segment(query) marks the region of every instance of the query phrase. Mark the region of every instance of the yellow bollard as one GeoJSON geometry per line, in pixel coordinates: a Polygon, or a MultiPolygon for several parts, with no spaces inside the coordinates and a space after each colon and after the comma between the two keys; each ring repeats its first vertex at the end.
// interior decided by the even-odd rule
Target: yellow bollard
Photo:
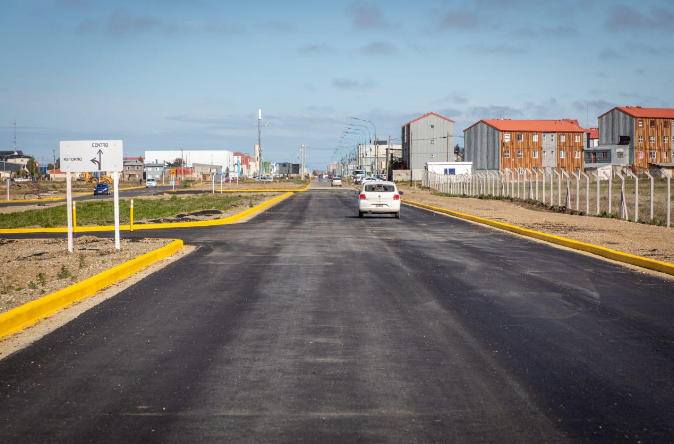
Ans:
{"type": "Polygon", "coordinates": [[[76,232],[77,227],[76,208],[76,202],[73,202],[72,212],[73,214],[73,232],[76,232]]]}
{"type": "Polygon", "coordinates": [[[134,206],[133,199],[131,199],[130,202],[130,230],[132,233],[133,229],[133,218],[134,206]]]}

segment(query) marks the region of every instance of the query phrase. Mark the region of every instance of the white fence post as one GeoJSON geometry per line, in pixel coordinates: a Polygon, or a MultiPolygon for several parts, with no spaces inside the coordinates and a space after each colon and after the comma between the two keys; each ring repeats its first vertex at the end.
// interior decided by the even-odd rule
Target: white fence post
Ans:
{"type": "Polygon", "coordinates": [[[608,180],[608,212],[609,216],[611,215],[612,211],[612,182],[613,172],[610,173],[608,180]]]}
{"type": "Polygon", "coordinates": [[[654,179],[652,175],[647,171],[644,171],[644,172],[650,180],[650,219],[648,219],[652,222],[654,218],[654,179]]]}
{"type": "Polygon", "coordinates": [[[616,175],[620,178],[621,182],[620,208],[619,212],[619,216],[627,221],[629,217],[628,217],[626,204],[625,197],[625,180],[624,176],[620,173],[616,171],[616,175]]]}
{"type": "Polygon", "coordinates": [[[666,226],[670,228],[671,206],[671,191],[670,187],[671,181],[671,177],[667,175],[667,179],[666,206],[666,226]]]}
{"type": "Polygon", "coordinates": [[[581,175],[585,177],[586,181],[586,210],[585,214],[589,216],[589,197],[590,189],[589,191],[590,184],[590,180],[588,175],[583,172],[579,170],[579,175],[581,175]]]}

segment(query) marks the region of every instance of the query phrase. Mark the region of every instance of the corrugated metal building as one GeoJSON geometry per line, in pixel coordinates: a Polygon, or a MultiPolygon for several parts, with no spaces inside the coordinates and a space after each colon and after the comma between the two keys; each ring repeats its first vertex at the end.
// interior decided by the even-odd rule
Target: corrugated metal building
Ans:
{"type": "Polygon", "coordinates": [[[401,127],[402,133],[402,158],[406,169],[411,170],[412,180],[421,180],[425,166],[427,162],[454,161],[454,121],[433,112],[430,112],[405,124],[401,127]]]}
{"type": "Polygon", "coordinates": [[[551,120],[528,120],[490,119],[481,120],[464,130],[464,141],[465,145],[464,160],[473,163],[473,170],[497,170],[501,171],[528,168],[548,168],[560,170],[573,171],[582,168],[583,154],[587,140],[586,131],[574,120],[569,119],[551,120]]]}
{"type": "MultiPolygon", "coordinates": [[[[674,143],[674,109],[668,108],[647,108],[626,106],[614,108],[599,117],[599,145],[592,150],[602,156],[603,161],[596,164],[605,163],[604,152],[611,152],[611,157],[607,162],[613,165],[628,165],[638,170],[648,169],[650,164],[672,162],[674,143]]],[[[589,159],[591,163],[586,163],[586,167],[595,167],[593,159],[589,159]]]]}

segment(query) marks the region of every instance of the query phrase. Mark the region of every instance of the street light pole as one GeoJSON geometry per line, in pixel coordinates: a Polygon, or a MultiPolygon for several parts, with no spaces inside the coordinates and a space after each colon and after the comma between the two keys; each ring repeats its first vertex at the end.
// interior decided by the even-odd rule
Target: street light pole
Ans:
{"type": "Polygon", "coordinates": [[[258,140],[259,162],[259,170],[258,174],[261,178],[262,174],[262,155],[261,134],[261,109],[259,109],[258,112],[258,140]]]}

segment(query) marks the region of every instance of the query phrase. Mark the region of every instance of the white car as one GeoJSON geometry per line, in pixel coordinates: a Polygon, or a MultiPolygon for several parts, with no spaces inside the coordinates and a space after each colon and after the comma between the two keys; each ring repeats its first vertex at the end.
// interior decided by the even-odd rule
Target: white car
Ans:
{"type": "Polygon", "coordinates": [[[151,178],[146,180],[146,188],[151,187],[156,187],[157,185],[156,179],[151,178]]]}
{"type": "Polygon", "coordinates": [[[335,176],[332,178],[331,185],[332,186],[337,186],[342,187],[342,181],[340,176],[335,176]]]}
{"type": "Polygon", "coordinates": [[[358,215],[362,218],[365,213],[372,214],[394,214],[396,218],[400,218],[401,196],[403,193],[398,190],[395,182],[383,181],[368,181],[363,183],[363,188],[358,194],[358,215]]]}

